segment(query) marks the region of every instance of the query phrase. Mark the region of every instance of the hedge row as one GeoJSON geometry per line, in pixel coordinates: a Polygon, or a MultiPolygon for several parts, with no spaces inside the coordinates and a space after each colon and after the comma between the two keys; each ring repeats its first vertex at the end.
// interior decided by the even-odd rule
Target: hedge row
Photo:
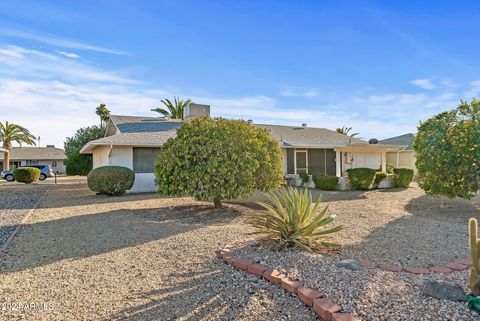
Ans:
{"type": "Polygon", "coordinates": [[[313,180],[317,189],[326,190],[336,190],[337,188],[339,178],[335,176],[331,176],[323,174],[314,174],[313,176],[313,180]]]}

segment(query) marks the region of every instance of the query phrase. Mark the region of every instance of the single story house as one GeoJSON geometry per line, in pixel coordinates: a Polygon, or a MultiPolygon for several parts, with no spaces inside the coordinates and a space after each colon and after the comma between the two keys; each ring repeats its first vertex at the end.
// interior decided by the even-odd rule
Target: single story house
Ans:
{"type": "Polygon", "coordinates": [[[399,145],[406,146],[402,149],[394,152],[387,152],[387,163],[391,164],[395,167],[405,167],[415,169],[416,153],[413,147],[413,142],[415,137],[415,133],[408,133],[406,134],[382,140],[379,141],[380,144],[393,145],[399,145]]]}
{"type": "MultiPolygon", "coordinates": [[[[295,175],[305,170],[308,174],[321,173],[341,177],[346,175],[346,171],[351,168],[366,167],[385,171],[387,162],[386,156],[388,152],[395,152],[404,148],[403,146],[380,144],[373,144],[326,129],[308,127],[305,123],[301,126],[289,126],[258,124],[253,125],[266,129],[278,142],[283,152],[285,174],[295,175]]],[[[81,149],[81,153],[93,155],[93,167],[112,165],[124,166],[132,169],[136,176],[132,192],[144,192],[156,190],[153,171],[155,159],[161,151],[161,146],[170,138],[176,136],[176,129],[181,126],[183,121],[157,117],[119,116],[111,115],[106,131],[105,137],[89,142],[81,149]]],[[[200,116],[210,116],[210,106],[206,105],[190,104],[185,111],[185,118],[200,116]]]]}
{"type": "MultiPolygon", "coordinates": [[[[53,145],[48,145],[45,147],[14,147],[9,151],[10,155],[10,168],[12,169],[23,166],[34,165],[50,165],[55,172],[61,173],[65,173],[65,160],[66,158],[64,149],[57,148],[53,145]]],[[[0,150],[1,155],[0,160],[0,168],[3,168],[3,155],[4,151],[0,150]]]]}

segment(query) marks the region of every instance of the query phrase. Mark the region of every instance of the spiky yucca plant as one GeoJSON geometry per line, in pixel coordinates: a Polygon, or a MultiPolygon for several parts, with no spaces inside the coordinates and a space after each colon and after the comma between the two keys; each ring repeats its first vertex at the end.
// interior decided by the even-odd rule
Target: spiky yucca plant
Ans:
{"type": "Polygon", "coordinates": [[[320,201],[320,196],[313,205],[311,193],[305,188],[302,192],[292,187],[287,187],[275,192],[265,194],[268,202],[256,202],[261,206],[267,210],[267,212],[257,212],[251,215],[246,221],[258,230],[253,234],[259,234],[268,239],[278,240],[288,246],[296,244],[309,249],[332,248],[338,247],[338,245],[327,241],[329,235],[337,232],[341,230],[343,226],[328,227],[328,225],[334,221],[335,217],[326,215],[328,206],[319,211],[320,201]]]}

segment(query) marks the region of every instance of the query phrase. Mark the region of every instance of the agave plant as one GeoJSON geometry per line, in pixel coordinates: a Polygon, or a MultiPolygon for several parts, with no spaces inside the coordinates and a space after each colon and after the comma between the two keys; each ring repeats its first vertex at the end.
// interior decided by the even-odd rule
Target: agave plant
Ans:
{"type": "Polygon", "coordinates": [[[268,202],[256,202],[268,211],[264,212],[257,212],[251,215],[246,221],[258,230],[253,234],[259,234],[268,239],[278,240],[288,246],[296,244],[309,249],[330,248],[337,248],[337,244],[328,242],[328,236],[341,230],[343,226],[328,227],[334,221],[335,216],[326,215],[328,205],[319,211],[320,201],[320,196],[313,205],[311,193],[306,188],[302,191],[292,187],[286,187],[277,192],[269,193],[265,194],[268,202]]]}

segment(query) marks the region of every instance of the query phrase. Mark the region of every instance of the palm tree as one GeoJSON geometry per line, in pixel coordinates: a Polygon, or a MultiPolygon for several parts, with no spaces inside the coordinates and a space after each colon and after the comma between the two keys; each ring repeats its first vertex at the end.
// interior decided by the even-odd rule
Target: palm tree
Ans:
{"type": "Polygon", "coordinates": [[[359,133],[354,133],[349,135],[349,134],[352,129],[352,127],[348,127],[344,126],[341,128],[337,128],[336,130],[338,133],[352,137],[359,135],[359,133]]]}
{"type": "MultiPolygon", "coordinates": [[[[28,129],[16,124],[12,124],[7,122],[4,124],[0,122],[0,141],[3,142],[3,148],[9,151],[12,149],[12,142],[17,142],[21,146],[22,142],[29,145],[36,145],[35,142],[36,137],[31,134],[28,129]]],[[[10,170],[10,153],[4,153],[4,170],[10,170]]]]}
{"type": "Polygon", "coordinates": [[[101,123],[101,127],[107,126],[106,125],[110,117],[110,111],[107,109],[105,104],[100,104],[96,109],[96,114],[100,117],[101,123]]]}
{"type": "Polygon", "coordinates": [[[168,99],[164,99],[160,101],[168,108],[166,109],[160,108],[156,108],[150,110],[163,114],[165,116],[171,117],[173,119],[183,119],[184,113],[184,108],[191,103],[190,99],[184,101],[179,99],[178,97],[174,97],[174,103],[173,103],[168,99]]]}

